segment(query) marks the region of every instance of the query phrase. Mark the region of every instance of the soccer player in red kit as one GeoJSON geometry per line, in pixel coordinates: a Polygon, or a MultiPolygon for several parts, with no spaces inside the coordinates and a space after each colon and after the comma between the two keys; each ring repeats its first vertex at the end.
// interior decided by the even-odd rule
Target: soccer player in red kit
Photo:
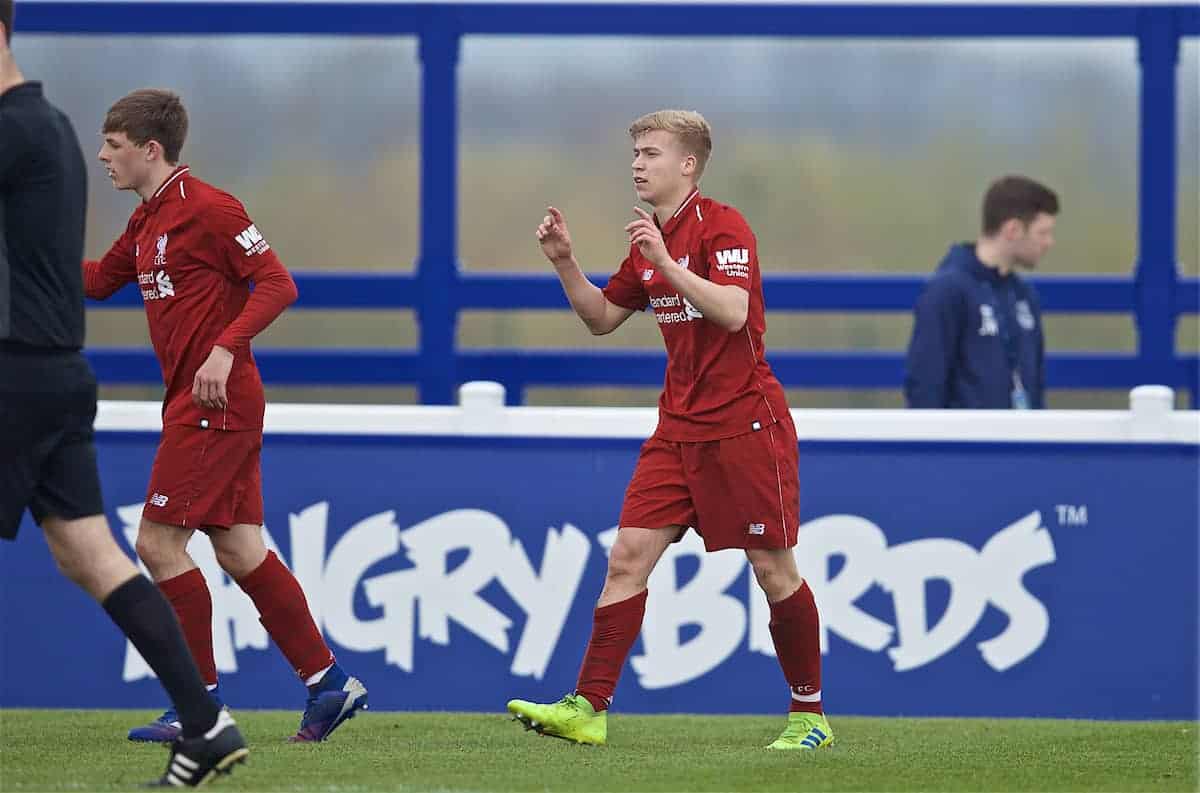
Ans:
{"type": "MultiPolygon", "coordinates": [[[[265,396],[249,341],[266,327],[298,296],[293,280],[236,198],[196,178],[179,159],[189,125],[185,108],[176,93],[144,88],[119,99],[106,114],[99,157],[116,189],[135,191],[142,199],[125,230],[101,260],[83,263],[86,296],[102,300],[134,280],[141,288],[151,338],[164,378],[163,431],[153,465],[135,550],[177,613],[193,657],[216,701],[221,702],[212,645],[212,600],[206,581],[185,548],[195,530],[207,532],[221,567],[253,600],[265,628],[310,691],[296,741],[321,741],[368,703],[365,686],[340,668],[315,624],[298,581],[264,542],[260,463],[265,396]]],[[[129,731],[134,741],[172,741],[181,730],[174,706],[153,723],[129,731]]]]}
{"type": "Polygon", "coordinates": [[[653,216],[639,208],[625,230],[631,243],[628,256],[603,290],[589,282],[575,259],[565,217],[551,206],[536,233],[543,252],[554,266],[574,310],[594,335],[609,334],[637,311],[651,307],[664,339],[668,358],[657,429],[643,447],[625,495],[617,538],[610,552],[605,583],[594,613],[594,626],[574,692],[549,705],[512,699],[507,709],[529,729],[581,743],[605,744],[607,735],[606,715],[621,669],[642,625],[649,575],[668,546],[692,526],[702,537],[707,551],[743,548],[770,604],[770,631],[790,692],[789,724],[770,749],[805,750],[832,745],[834,737],[822,710],[818,613],[811,590],[799,575],[793,555],[798,525],[798,441],[782,387],[763,357],[764,305],[755,236],[738,210],[701,195],[697,186],[712,149],[710,126],[699,113],[665,109],[639,118],[629,129],[633,144],[632,176],[638,198],[653,208],[653,216]]]}

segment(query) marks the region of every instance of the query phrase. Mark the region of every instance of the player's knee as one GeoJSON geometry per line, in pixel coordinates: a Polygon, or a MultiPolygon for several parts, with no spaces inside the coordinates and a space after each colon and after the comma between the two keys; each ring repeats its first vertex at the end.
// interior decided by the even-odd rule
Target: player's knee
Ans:
{"type": "Polygon", "coordinates": [[[760,587],[767,590],[774,578],[775,571],[772,565],[765,561],[751,558],[751,567],[756,580],[760,587]]]}
{"type": "Polygon", "coordinates": [[[768,552],[758,553],[751,551],[747,555],[757,582],[769,599],[773,601],[785,597],[800,586],[800,578],[793,560],[781,554],[768,552]]]}
{"type": "Polygon", "coordinates": [[[147,530],[144,526],[139,532],[135,545],[135,551],[138,557],[157,578],[159,571],[173,566],[180,562],[179,557],[187,555],[185,548],[180,548],[169,538],[163,536],[162,532],[155,530],[147,530]]]}
{"type": "Polygon", "coordinates": [[[222,545],[213,547],[219,566],[236,581],[248,575],[256,569],[262,562],[265,553],[259,547],[222,545]]]}
{"type": "Polygon", "coordinates": [[[632,544],[617,542],[613,547],[610,553],[607,576],[609,580],[622,579],[636,579],[648,577],[649,572],[645,554],[640,552],[638,548],[632,544]]]}

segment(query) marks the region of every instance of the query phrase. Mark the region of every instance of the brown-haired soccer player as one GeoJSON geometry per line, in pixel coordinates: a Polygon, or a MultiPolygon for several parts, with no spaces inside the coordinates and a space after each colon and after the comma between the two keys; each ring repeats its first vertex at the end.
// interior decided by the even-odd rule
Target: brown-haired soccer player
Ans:
{"type": "MultiPolygon", "coordinates": [[[[189,126],[186,110],[176,93],[144,88],[119,99],[106,114],[99,157],[116,189],[134,191],[142,199],[124,231],[101,260],[84,263],[86,295],[102,300],[135,280],[141,289],[152,341],[164,378],[163,430],[152,471],[136,545],[137,553],[178,614],[192,653],[210,690],[218,692],[211,633],[212,599],[204,578],[185,548],[196,529],[207,532],[221,567],[251,597],[265,628],[310,692],[295,741],[320,741],[367,704],[366,687],[341,669],[313,620],[303,592],[294,576],[264,544],[260,463],[265,396],[249,341],[266,327],[298,296],[293,280],[237,198],[198,179],[179,159],[189,126]]],[[[163,741],[172,739],[179,727],[173,707],[156,721],[129,731],[130,740],[163,741]]]]}
{"type": "Polygon", "coordinates": [[[27,507],[39,525],[61,572],[99,602],[148,663],[178,708],[179,732],[160,784],[197,786],[245,758],[248,749],[236,725],[207,692],[168,602],[117,545],[104,514],[93,436],[98,391],[92,370],[80,351],[84,341],[83,286],[79,263],[83,250],[87,180],[82,150],[69,118],[46,100],[41,83],[26,81],[11,52],[14,0],[0,0],[0,462],[0,539],[13,540],[27,507]]]}
{"type": "Polygon", "coordinates": [[[793,555],[798,526],[798,441],[782,387],[763,357],[764,305],[755,236],[738,210],[701,195],[698,185],[712,150],[710,125],[696,112],[664,110],[641,117],[628,129],[633,142],[632,178],[638,198],[654,209],[652,215],[639,207],[627,227],[629,254],[603,290],[588,282],[576,260],[564,215],[552,206],[535,233],[544,253],[554,266],[572,307],[594,335],[609,334],[637,311],[651,306],[667,348],[667,369],[657,429],[642,449],[624,500],[619,527],[575,691],[552,705],[512,700],[507,709],[529,728],[582,743],[606,743],[606,716],[618,677],[644,619],[648,577],[667,547],[692,526],[702,537],[707,551],[743,548],[771,609],[770,629],[789,690],[789,724],[770,749],[801,750],[830,746],[834,737],[823,714],[818,612],[811,591],[798,572],[793,555]]]}

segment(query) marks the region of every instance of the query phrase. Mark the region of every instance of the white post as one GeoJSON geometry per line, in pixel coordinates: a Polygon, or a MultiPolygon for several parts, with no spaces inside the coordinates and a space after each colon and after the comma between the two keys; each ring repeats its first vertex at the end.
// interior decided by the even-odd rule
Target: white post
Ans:
{"type": "Polygon", "coordinates": [[[459,389],[459,406],[466,410],[497,409],[504,407],[506,391],[502,384],[492,381],[471,381],[461,385],[459,389]]]}
{"type": "Polygon", "coordinates": [[[1175,396],[1173,389],[1162,385],[1142,385],[1130,390],[1130,429],[1135,438],[1141,440],[1164,440],[1170,438],[1170,417],[1174,410],[1175,396]]]}
{"type": "Polygon", "coordinates": [[[490,381],[472,381],[461,385],[458,392],[462,429],[468,433],[485,435],[501,433],[501,428],[505,421],[505,389],[502,384],[490,381]]]}

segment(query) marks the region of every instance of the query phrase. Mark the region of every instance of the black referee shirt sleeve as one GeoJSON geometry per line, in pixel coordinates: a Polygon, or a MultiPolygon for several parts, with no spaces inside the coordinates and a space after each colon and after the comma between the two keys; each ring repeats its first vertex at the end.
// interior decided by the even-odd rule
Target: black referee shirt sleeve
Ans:
{"type": "Polygon", "coordinates": [[[7,187],[15,171],[22,154],[26,148],[24,132],[18,124],[11,118],[6,118],[4,114],[0,112],[0,187],[7,187]]]}

